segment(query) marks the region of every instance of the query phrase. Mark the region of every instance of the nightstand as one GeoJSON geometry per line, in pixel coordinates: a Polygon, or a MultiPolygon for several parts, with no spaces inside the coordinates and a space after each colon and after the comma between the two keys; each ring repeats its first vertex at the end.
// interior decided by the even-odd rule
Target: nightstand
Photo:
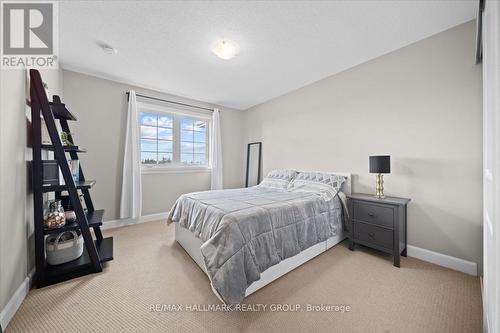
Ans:
{"type": "Polygon", "coordinates": [[[366,194],[352,194],[347,196],[348,200],[349,221],[348,224],[349,249],[354,250],[355,243],[367,246],[393,255],[394,259],[394,266],[400,267],[400,255],[407,256],[407,205],[410,200],[406,198],[388,197],[379,199],[372,195],[366,194]]]}

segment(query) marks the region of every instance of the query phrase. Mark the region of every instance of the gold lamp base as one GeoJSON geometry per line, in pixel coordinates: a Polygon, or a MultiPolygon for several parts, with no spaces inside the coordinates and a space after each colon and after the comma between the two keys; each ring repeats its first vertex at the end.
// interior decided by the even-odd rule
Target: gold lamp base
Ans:
{"type": "Polygon", "coordinates": [[[383,178],[383,174],[377,174],[376,177],[376,192],[375,197],[379,199],[385,198],[384,191],[383,182],[384,184],[383,178]]]}

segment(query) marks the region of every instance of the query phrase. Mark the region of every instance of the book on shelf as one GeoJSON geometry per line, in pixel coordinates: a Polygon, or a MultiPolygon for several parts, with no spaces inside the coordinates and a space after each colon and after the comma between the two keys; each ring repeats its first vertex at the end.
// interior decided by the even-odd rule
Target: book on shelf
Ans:
{"type": "MultiPolygon", "coordinates": [[[[80,168],[79,164],[79,160],[68,160],[68,164],[74,181],[77,182],[79,181],[79,168],[80,168]]],[[[59,167],[59,185],[65,185],[65,183],[64,178],[60,169],[59,167]]]]}

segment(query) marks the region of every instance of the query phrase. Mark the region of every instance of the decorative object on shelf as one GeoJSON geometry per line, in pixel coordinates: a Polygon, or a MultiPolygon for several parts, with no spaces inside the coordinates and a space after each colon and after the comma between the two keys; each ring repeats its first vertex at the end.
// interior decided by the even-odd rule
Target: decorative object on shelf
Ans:
{"type": "Polygon", "coordinates": [[[43,82],[43,86],[45,91],[48,98],[50,98],[52,94],[50,93],[48,84],[45,82],[43,82]]]}
{"type": "Polygon", "coordinates": [[[44,210],[43,218],[44,222],[44,227],[47,229],[55,229],[63,227],[66,223],[65,213],[60,200],[56,200],[52,201],[48,201],[44,210]]]}
{"type": "Polygon", "coordinates": [[[41,136],[42,144],[48,145],[51,144],[51,140],[45,122],[45,121],[42,116],[41,119],[41,136]]]}
{"type": "Polygon", "coordinates": [[[390,155],[379,155],[377,156],[369,156],[369,173],[376,173],[376,192],[375,197],[380,199],[384,198],[383,174],[388,174],[391,172],[390,161],[390,155]]]}
{"type": "Polygon", "coordinates": [[[84,242],[82,236],[75,231],[66,231],[55,236],[51,236],[47,237],[46,242],[46,249],[47,263],[50,265],[58,265],[72,261],[82,256],[83,252],[83,246],[84,242]]]}
{"type": "MultiPolygon", "coordinates": [[[[71,175],[75,183],[78,183],[80,179],[79,178],[79,160],[67,160],[71,175]]],[[[59,185],[65,185],[64,178],[63,178],[61,170],[59,168],[59,177],[60,181],[59,185]]]]}
{"type": "Polygon", "coordinates": [[[76,215],[74,211],[72,210],[68,210],[70,211],[65,211],[65,215],[66,221],[67,223],[71,223],[76,221],[76,215]]]}
{"type": "Polygon", "coordinates": [[[70,138],[72,137],[72,133],[64,131],[62,131],[60,135],[61,136],[61,140],[63,144],[63,145],[68,146],[73,146],[73,143],[70,138]]]}
{"type": "Polygon", "coordinates": [[[261,173],[261,158],[262,142],[254,142],[248,144],[247,149],[247,154],[246,177],[246,181],[245,185],[246,187],[258,185],[260,183],[261,173]]]}
{"type": "Polygon", "coordinates": [[[56,160],[46,160],[42,161],[42,168],[43,180],[42,178],[43,184],[49,184],[58,185],[60,177],[59,176],[59,168],[58,164],[56,160]]]}
{"type": "Polygon", "coordinates": [[[71,174],[75,182],[79,182],[79,160],[68,160],[68,164],[70,168],[71,174]]]}

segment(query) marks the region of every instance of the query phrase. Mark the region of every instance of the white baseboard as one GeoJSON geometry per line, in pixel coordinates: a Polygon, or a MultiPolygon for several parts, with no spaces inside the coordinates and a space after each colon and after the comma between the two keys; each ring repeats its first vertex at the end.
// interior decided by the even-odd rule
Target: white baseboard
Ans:
{"type": "MultiPolygon", "coordinates": [[[[432,263],[458,271],[474,276],[478,276],[478,271],[477,264],[473,262],[436,252],[410,245],[408,245],[407,252],[408,256],[432,263]]],[[[154,221],[162,220],[166,220],[168,216],[168,212],[159,213],[142,216],[138,219],[121,219],[104,222],[102,228],[103,230],[137,224],[154,221]]]]}
{"type": "Polygon", "coordinates": [[[163,212],[159,213],[141,216],[140,218],[136,219],[129,218],[125,219],[120,219],[108,221],[104,222],[102,226],[102,230],[105,230],[120,227],[137,224],[161,220],[166,220],[168,216],[169,212],[163,212]]]}
{"type": "Polygon", "coordinates": [[[12,319],[30,290],[33,276],[34,276],[35,270],[33,269],[28,275],[15,292],[9,301],[4,308],[0,313],[0,323],[3,330],[5,330],[11,320],[12,319]]]}
{"type": "Polygon", "coordinates": [[[407,252],[408,256],[432,263],[474,276],[478,276],[478,270],[477,263],[454,257],[443,254],[414,246],[408,244],[407,248],[407,252]]]}
{"type": "Polygon", "coordinates": [[[483,332],[486,333],[492,332],[491,326],[490,325],[490,321],[488,315],[487,306],[487,298],[484,293],[484,283],[482,275],[480,278],[480,282],[482,299],[482,303],[483,307],[482,306],[483,314],[483,332]]]}
{"type": "MultiPolygon", "coordinates": [[[[407,252],[408,256],[412,257],[465,273],[474,276],[478,276],[477,264],[473,262],[432,251],[414,246],[408,244],[407,252]]],[[[36,270],[33,269],[26,278],[13,295],[5,307],[0,313],[0,321],[1,327],[5,330],[11,320],[17,311],[30,290],[33,276],[36,270]]],[[[108,221],[103,223],[102,229],[108,229],[143,223],[165,219],[168,217],[168,212],[159,213],[142,216],[138,219],[123,219],[108,221]]]]}

